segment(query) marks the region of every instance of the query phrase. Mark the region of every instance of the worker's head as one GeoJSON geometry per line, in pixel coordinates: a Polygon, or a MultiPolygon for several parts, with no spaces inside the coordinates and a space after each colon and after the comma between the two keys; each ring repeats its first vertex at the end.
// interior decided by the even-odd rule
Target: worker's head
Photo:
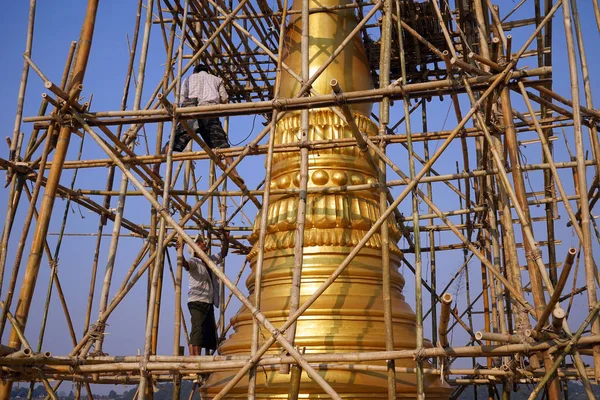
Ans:
{"type": "Polygon", "coordinates": [[[203,64],[199,64],[194,67],[193,73],[198,73],[202,71],[203,71],[208,73],[208,68],[203,64]]]}
{"type": "MultiPolygon", "coordinates": [[[[196,245],[198,245],[203,252],[207,252],[207,247],[206,242],[204,238],[201,234],[199,234],[195,236],[194,241],[196,245]]],[[[187,247],[189,248],[189,252],[194,256],[198,256],[198,254],[191,247],[187,247]]]]}

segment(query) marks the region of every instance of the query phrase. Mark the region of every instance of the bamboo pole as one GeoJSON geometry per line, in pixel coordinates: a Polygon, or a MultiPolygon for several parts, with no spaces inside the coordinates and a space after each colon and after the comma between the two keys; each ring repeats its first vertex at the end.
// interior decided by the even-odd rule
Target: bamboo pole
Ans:
{"type": "MultiPolygon", "coordinates": [[[[382,272],[382,292],[384,312],[384,318],[386,351],[394,350],[394,342],[392,312],[391,273],[390,268],[390,240],[388,223],[382,223],[380,232],[381,240],[382,272]]],[[[392,15],[393,5],[391,0],[386,0],[383,5],[383,18],[381,30],[380,49],[380,87],[387,87],[390,83],[390,57],[392,41],[392,15]]],[[[386,185],[387,176],[384,162],[380,160],[375,169],[378,173],[378,179],[382,189],[379,194],[379,212],[384,213],[387,207],[389,192],[386,185]]],[[[387,388],[388,400],[396,400],[395,360],[386,360],[387,372],[387,388]]],[[[390,99],[385,96],[379,106],[379,134],[385,134],[389,123],[390,105],[390,99]]],[[[401,51],[401,73],[405,76],[403,53],[401,51]]],[[[405,109],[405,119],[407,123],[410,116],[405,109]]],[[[356,135],[360,147],[362,136],[356,135]]],[[[381,143],[381,151],[385,152],[385,143],[381,143]]],[[[348,119],[353,120],[351,114],[348,119]]]]}
{"type": "MultiPolygon", "coordinates": [[[[99,311],[99,315],[103,314],[106,310],[116,255],[118,248],[119,236],[126,199],[126,193],[128,185],[127,177],[123,173],[121,181],[117,203],[117,211],[113,226],[111,241],[109,248],[108,256],[100,300],[99,311]]],[[[151,26],[150,22],[153,8],[153,0],[148,0],[146,7],[146,16],[139,63],[136,89],[133,108],[135,110],[139,110],[140,106],[143,87],[151,26]]],[[[135,52],[130,55],[130,60],[125,91],[122,102],[123,109],[126,101],[128,85],[132,71],[135,52]]],[[[104,337],[104,335],[98,335],[95,345],[95,350],[101,353],[104,337]]],[[[139,30],[139,21],[136,19],[136,28],[134,36],[136,44],[139,30]]],[[[131,141],[129,146],[132,151],[136,141],[131,141]]],[[[98,326],[102,331],[103,326],[98,326]]],[[[109,180],[113,179],[109,174],[109,180]]]]}
{"type": "MultiPolygon", "coordinates": [[[[501,94],[501,102],[505,132],[505,142],[511,163],[511,168],[514,187],[514,193],[523,215],[523,220],[520,215],[522,233],[523,237],[527,236],[526,230],[530,229],[531,225],[531,219],[528,206],[524,179],[521,171],[517,140],[516,134],[513,122],[510,94],[507,88],[503,88],[501,94]]],[[[541,274],[535,261],[538,250],[531,247],[529,241],[525,240],[524,245],[529,274],[529,278],[538,320],[546,306],[544,291],[541,274]]],[[[551,400],[558,400],[560,397],[560,386],[558,381],[555,377],[549,383],[547,390],[551,400]]],[[[543,358],[545,366],[549,367],[552,362],[546,353],[543,358]]],[[[511,188],[506,187],[510,196],[514,199],[511,188]]],[[[496,166],[500,165],[497,161],[496,166]]]]}
{"type": "MultiPolygon", "coordinates": [[[[45,195],[41,205],[40,213],[29,257],[16,314],[16,318],[21,326],[25,327],[41,259],[41,252],[45,239],[54,202],[56,191],[62,170],[62,162],[64,162],[72,128],[68,125],[61,128],[54,158],[56,164],[51,168],[46,187],[45,195]]],[[[98,4],[98,0],[89,0],[82,30],[77,60],[75,65],[72,86],[80,84],[83,79],[90,49],[96,12],[98,4]]],[[[9,341],[9,345],[16,348],[20,347],[21,342],[13,326],[9,341]]],[[[6,383],[1,385],[0,398],[6,399],[10,397],[11,383],[6,383]]]]}
{"type": "MultiPolygon", "coordinates": [[[[2,288],[9,239],[12,228],[14,217],[20,198],[23,181],[15,176],[10,168],[7,174],[7,181],[10,181],[9,199],[5,225],[2,235],[2,241],[0,245],[0,293],[2,288]]],[[[15,160],[20,152],[17,148],[23,114],[24,97],[27,84],[29,69],[29,65],[25,59],[20,82],[12,141],[10,141],[9,160],[15,160]]],[[[36,0],[30,0],[26,45],[24,56],[31,56],[36,6],[36,0]]],[[[0,335],[3,330],[4,322],[2,322],[2,329],[0,329],[0,335]]],[[[27,150],[31,148],[31,142],[27,150]]]]}
{"type": "MultiPolygon", "coordinates": [[[[21,121],[23,113],[24,98],[27,85],[29,69],[29,65],[27,61],[24,61],[18,96],[17,108],[12,138],[10,146],[10,154],[9,158],[11,161],[15,159],[17,155],[17,144],[21,126],[21,121]]],[[[35,18],[36,6],[36,0],[30,0],[29,5],[28,22],[26,43],[24,55],[30,57],[32,48],[35,18]]]]}
{"type": "MultiPolygon", "coordinates": [[[[154,307],[150,337],[150,354],[154,354],[157,352],[161,302],[164,277],[164,261],[167,250],[162,244],[166,230],[166,227],[161,218],[157,242],[158,255],[155,261],[154,268],[159,268],[159,275],[156,290],[156,299],[154,304],[149,304],[149,307],[154,307]]],[[[170,195],[170,183],[172,179],[173,172],[172,147],[167,150],[167,167],[163,183],[163,207],[169,208],[171,200],[170,195]]],[[[178,51],[178,57],[177,64],[178,72],[176,78],[178,82],[175,89],[175,98],[179,98],[179,94],[181,90],[181,72],[183,60],[183,40],[182,38],[178,51]]],[[[172,122],[170,139],[169,144],[170,146],[175,132],[178,121],[176,115],[172,122]]],[[[184,1],[184,20],[187,21],[188,6],[189,0],[184,1]]],[[[167,51],[172,52],[174,42],[169,41],[167,51]]],[[[183,36],[187,28],[186,24],[181,27],[183,36]]],[[[171,53],[169,53],[169,58],[168,62],[170,66],[171,53]]],[[[165,80],[165,87],[168,80],[168,74],[165,80]]],[[[156,147],[159,147],[161,142],[157,142],[156,147]]],[[[175,33],[173,30],[172,36],[173,38],[175,33]]]]}
{"type": "MultiPolygon", "coordinates": [[[[426,203],[434,211],[435,215],[443,221],[456,235],[480,260],[506,287],[520,304],[530,311],[531,307],[523,297],[503,276],[485,257],[455,226],[439,209],[432,201],[419,190],[417,188],[417,193],[426,203]]],[[[376,153],[380,157],[398,174],[403,177],[406,175],[384,154],[378,151],[377,147],[372,145],[372,143],[367,142],[376,153]]],[[[410,186],[410,185],[404,190],[406,191],[410,186]]],[[[418,179],[414,178],[413,182],[418,179]]]]}
{"type": "MultiPolygon", "coordinates": [[[[300,174],[294,249],[294,263],[292,271],[292,275],[289,316],[293,314],[297,311],[300,301],[302,274],[304,248],[307,194],[309,164],[309,154],[308,147],[300,146],[300,163],[299,174],[300,174]]],[[[310,35],[309,0],[303,0],[301,19],[302,23],[301,40],[301,70],[302,84],[304,85],[310,80],[310,55],[309,51],[310,41],[310,35]]],[[[309,109],[301,110],[300,121],[301,121],[300,134],[300,142],[304,144],[308,141],[310,127],[309,122],[309,109]]],[[[286,332],[286,338],[293,347],[295,341],[297,323],[292,323],[286,332]]],[[[279,373],[289,374],[289,366],[282,366],[279,373]]],[[[293,382],[291,376],[289,381],[293,382]]],[[[295,374],[300,373],[296,370],[295,374]]]]}
{"type": "MultiPolygon", "coordinates": [[[[519,201],[514,191],[511,187],[506,174],[505,170],[500,170],[500,176],[502,179],[502,184],[505,188],[510,196],[522,226],[523,230],[524,235],[533,254],[539,254],[539,250],[535,241],[530,225],[523,213],[522,209],[519,205],[519,201]]],[[[546,287],[551,295],[553,292],[553,286],[549,279],[545,266],[540,257],[534,257],[546,287]]],[[[494,161],[497,165],[501,165],[501,161],[500,157],[495,149],[491,148],[494,161]]],[[[583,363],[579,355],[576,352],[575,359],[576,364],[579,369],[583,369],[583,363]]],[[[488,142],[492,145],[492,140],[485,125],[482,125],[488,142]]],[[[552,389],[554,396],[560,396],[558,386],[553,383],[554,389],[552,389]]],[[[551,362],[547,354],[544,359],[545,362],[548,366],[551,362]]],[[[469,95],[473,103],[474,100],[472,92],[469,89],[469,95]]],[[[482,116],[476,113],[476,116],[482,124],[482,116]]],[[[582,378],[585,382],[586,377],[582,374],[582,378]]],[[[565,324],[565,330],[568,331],[568,326],[565,324]]]]}
{"type": "Polygon", "coordinates": [[[563,264],[563,269],[549,301],[546,307],[540,316],[534,328],[535,331],[540,332],[544,326],[548,318],[558,303],[558,301],[566,284],[577,250],[574,248],[569,248],[565,261],[563,264]]]}
{"type": "MultiPolygon", "coordinates": [[[[260,309],[262,288],[262,272],[264,261],[264,248],[267,231],[266,227],[268,223],[268,211],[270,202],[273,157],[276,129],[276,124],[271,122],[269,135],[264,186],[263,205],[260,215],[260,228],[259,232],[257,261],[255,269],[255,282],[254,289],[255,293],[254,302],[257,308],[260,309]]],[[[275,84],[274,99],[278,98],[280,89],[282,69],[281,68],[283,43],[286,21],[288,0],[284,0],[284,5],[282,19],[280,24],[279,41],[279,49],[276,80],[275,84]]],[[[256,375],[257,371],[254,367],[249,373],[248,393],[249,397],[254,396],[256,384],[256,375]]],[[[252,341],[251,348],[251,355],[255,354],[258,349],[258,327],[254,328],[257,322],[253,321],[252,341]]],[[[275,108],[272,112],[271,121],[278,121],[279,113],[275,108]]]]}
{"type": "Polygon", "coordinates": [[[523,338],[518,335],[514,335],[497,333],[482,331],[476,332],[476,337],[480,340],[494,341],[495,342],[504,343],[517,344],[522,342],[523,338]]]}
{"type": "MultiPolygon", "coordinates": [[[[597,302],[596,287],[594,279],[595,275],[595,267],[593,257],[593,253],[590,228],[590,217],[589,202],[587,194],[587,182],[586,169],[583,162],[585,158],[583,146],[579,97],[579,89],[578,76],[576,68],[576,64],[574,42],[568,1],[562,0],[563,10],[563,17],[565,28],[570,75],[571,87],[571,95],[573,103],[574,130],[577,158],[578,184],[579,192],[581,199],[580,204],[581,216],[580,214],[581,227],[583,235],[582,242],[584,257],[584,263],[586,274],[586,281],[589,307],[592,308],[597,302]]],[[[595,377],[597,381],[600,380],[600,346],[594,347],[594,359],[595,377]]],[[[600,332],[600,321],[596,320],[592,325],[592,333],[600,332]]]]}
{"type": "MultiPolygon", "coordinates": [[[[90,286],[84,324],[84,330],[89,329],[92,308],[94,299],[98,265],[99,259],[102,236],[106,222],[106,216],[101,216],[98,226],[97,233],[97,237],[92,265],[90,281],[90,286]]],[[[121,110],[125,110],[131,81],[131,76],[133,72],[133,67],[137,46],[141,16],[142,0],[138,0],[132,43],[126,77],[121,104],[121,110]]],[[[112,189],[114,182],[114,175],[115,167],[111,166],[107,175],[106,188],[107,191],[112,189]]],[[[104,198],[104,208],[110,208],[111,197],[108,193],[104,198]]],[[[118,133],[119,135],[122,126],[119,126],[118,133]]],[[[119,194],[120,192],[115,193],[119,194]]]]}
{"type": "Polygon", "coordinates": [[[594,10],[594,13],[595,17],[599,32],[600,32],[600,6],[597,1],[592,1],[594,10]]]}
{"type": "Polygon", "coordinates": [[[439,346],[444,347],[444,348],[449,346],[449,342],[447,337],[448,329],[448,324],[450,319],[451,305],[453,297],[450,293],[444,293],[441,299],[441,303],[440,320],[438,331],[439,337],[439,346]]]}
{"type": "MultiPolygon", "coordinates": [[[[22,258],[32,220],[34,215],[37,199],[39,194],[44,173],[43,165],[44,165],[51,150],[51,135],[47,135],[46,141],[40,162],[41,167],[38,171],[30,204],[23,226],[21,237],[16,249],[15,260],[13,266],[13,270],[6,295],[5,302],[7,309],[10,309],[12,302],[14,292],[16,285],[22,258]]],[[[3,310],[0,320],[0,334],[4,333],[4,329],[6,322],[6,314],[3,310]]],[[[6,252],[3,252],[3,264],[6,259],[6,252]]],[[[3,271],[0,275],[0,284],[2,283],[3,271]]],[[[8,230],[5,227],[5,234],[8,230]]],[[[4,269],[2,264],[2,270],[4,269]]]]}
{"type": "MultiPolygon", "coordinates": [[[[295,98],[260,101],[249,103],[235,103],[179,108],[174,109],[182,119],[200,118],[210,116],[227,116],[262,113],[270,111],[274,108],[290,111],[299,110],[303,108],[317,108],[335,105],[337,98],[333,95],[316,95],[309,98],[297,96],[306,92],[301,91],[295,98]]],[[[380,101],[383,96],[388,96],[392,99],[398,99],[407,94],[412,98],[450,93],[461,93],[466,90],[464,86],[449,79],[415,83],[399,86],[397,82],[385,88],[349,92],[344,94],[342,100],[348,104],[369,103],[380,101]]],[[[132,123],[169,121],[169,111],[153,110],[144,110],[109,111],[88,113],[90,126],[103,126],[128,124],[132,123]]],[[[475,88],[485,90],[488,84],[493,83],[500,74],[508,74],[511,79],[519,79],[529,77],[544,76],[552,71],[552,67],[542,67],[508,72],[492,75],[469,77],[467,82],[475,88]]],[[[53,119],[45,117],[26,117],[22,119],[26,122],[45,122],[53,119]]],[[[522,55],[523,51],[516,54],[511,63],[515,64],[522,55]]],[[[526,82],[531,85],[536,83],[526,82]]]]}
{"type": "MultiPolygon", "coordinates": [[[[416,304],[415,308],[416,328],[416,341],[415,346],[417,350],[422,350],[424,343],[423,320],[422,291],[422,263],[420,239],[419,224],[419,212],[417,196],[417,185],[412,192],[412,217],[414,237],[413,239],[415,252],[415,292],[416,304]]],[[[404,103],[405,127],[407,139],[407,147],[409,154],[413,153],[412,133],[411,128],[408,100],[408,96],[404,96],[404,103]]],[[[423,363],[423,359],[416,359],[417,371],[417,399],[422,400],[425,398],[424,388],[423,363]]],[[[409,175],[411,180],[415,178],[415,171],[414,158],[409,156],[409,175]]],[[[406,80],[406,72],[404,72],[403,80],[406,80]]]]}
{"type": "MultiPolygon", "coordinates": [[[[10,358],[1,358],[1,365],[13,367],[24,365],[42,365],[57,368],[57,371],[82,373],[139,370],[140,356],[97,356],[89,357],[86,364],[80,363],[77,357],[33,357],[28,359],[10,358]]],[[[511,355],[517,353],[538,352],[551,349],[560,350],[568,347],[572,341],[556,342],[551,340],[534,343],[505,344],[484,346],[435,347],[423,349],[423,358],[440,357],[470,357],[511,355]]],[[[148,369],[158,371],[175,369],[180,371],[191,370],[217,370],[237,368],[245,364],[249,357],[244,355],[214,356],[162,356],[158,355],[149,357],[148,369]]],[[[389,359],[413,359],[417,353],[415,349],[405,350],[369,352],[305,354],[304,358],[312,365],[323,363],[352,363],[378,361],[389,359]]],[[[449,369],[448,374],[499,375],[506,375],[507,371],[500,369],[449,369]]],[[[297,363],[293,356],[267,356],[256,363],[262,367],[284,363],[297,363]]],[[[600,335],[581,336],[576,342],[580,346],[586,348],[600,341],[600,335]]],[[[543,370],[521,371],[527,376],[541,376],[546,372],[543,370]]],[[[416,369],[396,367],[401,373],[416,373],[416,369]]],[[[440,375],[440,369],[425,369],[424,373],[440,375]]],[[[570,376],[578,373],[573,369],[568,369],[570,376]]],[[[593,373],[593,369],[588,368],[586,373],[593,373]]],[[[380,371],[387,368],[379,364],[380,371]]],[[[367,364],[368,369],[376,367],[367,364]]]]}
{"type": "MultiPolygon", "coordinates": [[[[4,276],[4,270],[6,261],[8,241],[12,227],[16,210],[18,205],[24,182],[22,175],[16,182],[16,176],[11,182],[11,186],[5,226],[0,247],[0,293],[4,276]]],[[[15,257],[15,262],[6,300],[6,304],[10,307],[22,256],[32,218],[35,208],[30,206],[24,225],[15,257]]],[[[47,163],[47,158],[51,148],[51,140],[47,140],[38,165],[40,169],[36,177],[36,185],[34,191],[35,200],[29,202],[36,203],[43,178],[43,171],[44,167],[47,163]]],[[[61,81],[61,88],[65,87],[68,74],[70,69],[75,49],[75,42],[71,42],[61,81]]],[[[33,138],[38,133],[34,130],[24,159],[28,160],[32,152],[33,138]]],[[[3,314],[0,318],[0,337],[4,330],[6,319],[3,314]]],[[[40,115],[46,111],[47,102],[43,101],[40,110],[40,115]]],[[[46,138],[52,137],[53,127],[47,131],[46,138]]]]}
{"type": "MultiPolygon", "coordinates": [[[[285,329],[289,326],[288,324],[304,312],[325,289],[329,286],[351,261],[366,242],[400,203],[413,189],[443,152],[469,119],[474,115],[476,111],[514,65],[523,53],[535,36],[535,31],[534,35],[526,42],[517,55],[480,98],[471,108],[467,114],[446,140],[438,149],[431,159],[415,177],[412,181],[390,206],[382,216],[377,220],[359,243],[336,270],[306,302],[299,308],[298,312],[291,316],[281,329],[285,329]]],[[[252,358],[232,379],[215,398],[220,398],[226,394],[245,374],[253,365],[260,356],[279,338],[271,337],[259,350],[252,358]]],[[[559,3],[557,3],[551,12],[537,29],[541,29],[557,9],[559,3]]]]}
{"type": "MultiPolygon", "coordinates": [[[[309,364],[305,362],[303,358],[289,343],[286,339],[276,333],[279,332],[264,316],[232,283],[220,270],[214,263],[197,245],[186,233],[172,218],[165,209],[160,210],[161,214],[169,223],[186,241],[209,267],[218,278],[226,284],[226,285],[267,329],[273,334],[272,338],[280,343],[298,362],[308,374],[312,378],[331,396],[335,399],[339,399],[339,396],[330,386],[309,364]]],[[[82,118],[78,113],[74,112],[73,116],[81,123],[84,128],[100,146],[115,162],[137,188],[145,193],[145,196],[158,210],[159,206],[156,201],[137,179],[132,175],[116,154],[113,154],[110,149],[82,118]]],[[[304,310],[305,303],[292,318],[296,319],[304,310]]],[[[140,381],[141,387],[143,380],[140,381]]],[[[217,395],[217,399],[221,395],[217,395]]]]}
{"type": "MultiPolygon", "coordinates": [[[[545,385],[552,377],[552,376],[558,367],[562,362],[566,355],[570,353],[571,349],[579,340],[585,329],[597,319],[597,315],[600,310],[600,302],[597,302],[578,330],[565,347],[555,359],[553,364],[545,372],[544,376],[536,388],[533,390],[528,399],[533,400],[538,395],[545,385]]],[[[594,400],[595,398],[588,381],[584,378],[583,382],[588,382],[585,389],[588,399],[594,400]]]]}
{"type": "MultiPolygon", "coordinates": [[[[4,311],[13,328],[11,335],[13,331],[18,336],[20,341],[27,350],[31,351],[31,347],[25,336],[23,332],[22,326],[14,316],[8,310],[4,302],[0,302],[0,306],[4,311]]],[[[48,381],[44,374],[41,370],[38,370],[39,376],[43,383],[50,396],[54,400],[59,400],[56,394],[48,382],[48,381]]]]}

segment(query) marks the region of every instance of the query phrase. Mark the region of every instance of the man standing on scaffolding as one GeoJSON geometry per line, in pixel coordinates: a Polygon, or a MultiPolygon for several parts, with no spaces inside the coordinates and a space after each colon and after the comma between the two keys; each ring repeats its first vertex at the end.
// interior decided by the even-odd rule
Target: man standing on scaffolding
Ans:
{"type": "MultiPolygon", "coordinates": [[[[188,307],[190,311],[191,317],[190,346],[189,344],[190,355],[201,355],[201,349],[205,347],[207,356],[210,350],[216,350],[218,345],[217,334],[217,330],[214,312],[214,306],[219,307],[220,298],[219,289],[219,280],[205,263],[201,259],[198,253],[192,251],[192,257],[187,260],[183,258],[182,264],[189,274],[188,307]]],[[[221,252],[210,256],[211,260],[217,264],[228,254],[229,244],[229,232],[224,232],[222,239],[222,248],[221,252]]],[[[203,252],[207,252],[207,246],[202,236],[198,235],[195,240],[195,242],[203,252]]]]}
{"type": "MultiPolygon", "coordinates": [[[[185,79],[182,85],[179,101],[181,107],[190,107],[208,105],[224,104],[228,102],[229,98],[222,79],[209,73],[207,68],[204,64],[199,64],[194,67],[193,74],[185,79]]],[[[205,141],[209,148],[214,149],[224,149],[230,147],[227,136],[218,117],[204,118],[195,120],[191,127],[205,141]]],[[[182,152],[185,148],[192,138],[183,126],[186,122],[184,121],[179,123],[176,129],[173,147],[173,151],[178,152],[182,152]]],[[[235,168],[231,171],[231,176],[242,180],[235,168]]],[[[234,159],[230,156],[225,158],[226,165],[231,165],[234,159]]],[[[168,147],[168,141],[161,150],[161,154],[165,154],[168,147]]],[[[160,164],[156,164],[153,171],[158,174],[160,166],[160,164]]]]}

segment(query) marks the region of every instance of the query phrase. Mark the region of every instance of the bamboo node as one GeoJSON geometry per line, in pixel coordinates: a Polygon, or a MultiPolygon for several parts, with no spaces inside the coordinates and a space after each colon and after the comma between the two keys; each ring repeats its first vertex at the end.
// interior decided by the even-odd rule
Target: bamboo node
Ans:
{"type": "Polygon", "coordinates": [[[534,262],[542,258],[542,254],[541,250],[538,249],[527,252],[525,255],[526,259],[534,262]]]}
{"type": "Polygon", "coordinates": [[[417,361],[424,360],[427,358],[425,349],[422,347],[415,352],[413,359],[417,361]]]}
{"type": "Polygon", "coordinates": [[[90,340],[94,341],[100,339],[102,339],[105,333],[104,334],[105,327],[106,329],[107,324],[102,322],[97,322],[99,323],[94,324],[90,327],[90,331],[89,334],[90,340]]]}

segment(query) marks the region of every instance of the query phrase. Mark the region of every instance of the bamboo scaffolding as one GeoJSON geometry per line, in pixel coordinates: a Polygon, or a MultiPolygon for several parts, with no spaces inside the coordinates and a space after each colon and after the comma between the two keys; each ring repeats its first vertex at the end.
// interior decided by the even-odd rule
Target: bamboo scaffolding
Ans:
{"type": "MultiPolygon", "coordinates": [[[[8,383],[3,386],[3,399],[12,381],[43,381],[50,389],[48,380],[77,382],[76,397],[80,397],[80,386],[92,383],[139,384],[138,397],[151,399],[153,382],[173,382],[175,389],[200,373],[236,369],[236,375],[215,398],[222,398],[249,372],[248,398],[254,398],[256,371],[306,371],[333,399],[338,396],[322,378],[325,371],[342,370],[387,374],[389,399],[395,398],[395,374],[415,374],[418,398],[423,398],[426,375],[437,375],[456,387],[487,385],[491,395],[508,399],[513,385],[536,382],[535,394],[550,381],[549,398],[561,398],[557,382],[580,379],[590,397],[590,380],[598,377],[599,361],[584,369],[581,355],[598,355],[597,304],[593,299],[599,275],[592,257],[590,211],[599,195],[598,174],[590,181],[589,166],[598,172],[600,148],[597,138],[599,112],[593,108],[592,91],[576,1],[534,1],[535,18],[507,19],[523,2],[503,17],[491,1],[455,1],[456,11],[444,2],[423,2],[418,10],[411,1],[354,2],[334,7],[288,9],[287,1],[271,5],[264,1],[170,1],[148,2],[133,110],[126,110],[142,7],[140,0],[121,111],[93,111],[78,102],[83,62],[78,59],[68,86],[53,84],[25,52],[24,67],[38,73],[51,93],[43,98],[38,116],[24,118],[17,111],[17,123],[34,123],[23,159],[19,158],[24,135],[13,136],[7,161],[0,158],[0,168],[9,171],[9,202],[0,250],[2,272],[7,258],[9,237],[23,188],[31,201],[5,298],[10,306],[30,223],[38,215],[35,206],[42,187],[100,216],[96,233],[66,232],[64,223],[58,234],[59,244],[69,236],[96,236],[88,305],[82,338],[77,342],[71,326],[73,350],[68,357],[47,356],[39,353],[0,359],[8,383]],[[287,320],[276,329],[260,311],[262,265],[270,195],[299,196],[299,211],[308,194],[346,194],[379,189],[381,217],[337,269],[303,304],[292,301],[287,320]],[[389,308],[385,306],[386,351],[339,354],[307,354],[294,348],[295,323],[345,269],[375,232],[382,234],[383,301],[389,300],[387,217],[393,213],[407,243],[402,252],[415,255],[415,263],[403,262],[415,273],[417,348],[395,352],[389,308]],[[176,298],[172,356],[157,355],[159,319],[165,253],[174,240],[190,244],[190,230],[206,229],[213,245],[218,245],[219,229],[236,232],[231,244],[243,254],[250,250],[243,242],[251,227],[234,219],[256,207],[261,210],[253,308],[238,288],[244,268],[232,283],[222,266],[208,265],[223,282],[219,336],[227,336],[225,311],[234,295],[254,313],[251,356],[180,356],[181,324],[181,266],[171,270],[176,298]],[[306,176],[309,151],[358,147],[380,176],[376,183],[308,188],[304,179],[297,188],[271,189],[273,154],[289,152],[300,155],[300,168],[306,176]],[[287,16],[296,15],[307,24],[310,13],[344,11],[357,13],[359,24],[317,72],[309,75],[305,64],[299,77],[282,61],[287,16]],[[249,144],[228,149],[157,153],[162,143],[163,124],[199,118],[268,114],[266,126],[249,144]],[[102,327],[148,270],[149,286],[144,355],[111,357],[88,352],[94,343],[102,351],[102,327]],[[106,222],[113,219],[113,242],[128,235],[145,240],[112,300],[105,293],[95,324],[90,325],[96,271],[106,222]],[[365,41],[371,72],[379,77],[377,89],[353,92],[318,93],[310,86],[355,36],[365,41]],[[286,113],[299,110],[306,133],[310,109],[330,107],[351,129],[353,138],[309,141],[305,134],[297,143],[275,144],[275,125],[286,113]],[[182,76],[199,60],[226,78],[232,104],[184,108],[171,106],[168,94],[178,95],[182,76]],[[562,5],[572,86],[570,99],[552,91],[552,21],[562,5]],[[146,55],[150,50],[150,26],[158,23],[167,55],[164,74],[143,108],[141,94],[149,82],[146,76],[146,55]],[[555,231],[564,215],[583,251],[586,286],[563,293],[568,278],[578,275],[574,249],[569,249],[559,277],[556,256],[566,250],[555,231]],[[83,135],[90,135],[109,158],[64,161],[66,131],[69,124],[84,126],[83,135]],[[227,176],[248,156],[266,157],[265,180],[253,190],[226,187],[227,176]],[[94,169],[110,167],[105,189],[66,187],[59,182],[62,169],[94,169]],[[428,132],[427,102],[433,97],[450,98],[457,122],[452,129],[428,132]],[[354,122],[350,105],[379,102],[379,134],[365,138],[354,122]],[[561,161],[552,149],[553,130],[574,126],[576,155],[561,161]],[[591,313],[574,336],[570,334],[568,315],[576,294],[587,291],[591,313]],[[442,294],[466,280],[467,306],[453,309],[437,293],[441,271],[451,278],[442,294]],[[150,222],[122,219],[128,196],[144,196],[150,205],[150,222]],[[135,137],[157,122],[156,154],[134,150],[135,137]],[[452,147],[463,152],[455,174],[431,166],[452,147]],[[292,74],[301,89],[295,99],[278,96],[278,81],[284,72],[292,74]],[[458,269],[436,266],[436,259],[453,250],[464,251],[464,264],[458,269]],[[206,190],[197,185],[194,160],[210,160],[211,172],[206,190]],[[449,347],[448,336],[458,324],[470,337],[467,347],[449,347]],[[488,358],[486,368],[454,369],[452,363],[459,358],[488,358]],[[430,313],[433,340],[439,347],[426,348],[422,327],[430,313]],[[403,100],[404,117],[390,125],[391,101],[403,100]],[[560,360],[573,351],[575,368],[558,368],[544,353],[560,360]],[[421,105],[422,132],[412,132],[410,116],[421,105]],[[483,281],[474,280],[468,264],[475,258],[481,264],[483,281]],[[397,156],[395,144],[407,155],[407,172],[390,158],[397,156]],[[422,312],[422,287],[431,293],[431,312],[422,312]],[[148,164],[166,163],[165,180],[153,174],[148,164]],[[515,68],[524,57],[537,57],[537,68],[515,68]],[[522,98],[528,113],[518,112],[508,90],[522,98]],[[430,254],[431,274],[423,277],[422,252],[430,254]],[[399,207],[411,194],[411,217],[401,215],[399,207]],[[583,78],[586,103],[579,104],[577,77],[583,78]],[[52,161],[48,161],[57,131],[63,135],[52,161]],[[417,359],[417,368],[397,367],[397,360],[417,359]],[[117,167],[122,173],[121,189],[113,190],[113,180],[117,167]],[[566,169],[572,169],[576,184],[572,189],[563,176],[566,169]],[[277,341],[284,349],[280,356],[265,354],[277,341]],[[425,358],[443,362],[440,368],[423,368],[425,358]],[[460,99],[470,95],[470,109],[463,116],[460,99]],[[445,203],[446,193],[458,194],[458,206],[445,203]],[[171,205],[181,214],[177,223],[166,209],[171,205]],[[236,157],[233,165],[223,166],[220,157],[236,157]],[[589,127],[590,141],[584,144],[582,125],[589,127]],[[547,263],[541,260],[541,247],[548,247],[547,263]],[[531,370],[516,366],[528,357],[531,370]],[[119,196],[116,210],[110,210],[112,196],[119,196]],[[535,24],[525,36],[515,30],[535,24]],[[261,325],[271,334],[259,341],[261,325]],[[530,163],[531,155],[544,157],[541,163],[530,163]],[[522,248],[527,256],[527,267],[521,267],[522,248]],[[512,53],[514,35],[522,47],[512,53]],[[532,292],[536,312],[525,299],[532,292]],[[439,322],[435,309],[438,302],[443,304],[439,322]],[[54,113],[45,115],[47,104],[57,107],[54,113]],[[569,298],[570,303],[566,313],[559,304],[569,298]],[[407,131],[392,135],[403,122],[407,131]],[[233,211],[225,206],[229,199],[237,205],[233,211]],[[215,217],[215,196],[219,204],[220,216],[215,217]],[[399,175],[390,180],[387,167],[399,175]],[[421,247],[422,232],[430,243],[421,247]],[[423,142],[423,155],[413,145],[423,142]],[[542,238],[541,221],[549,234],[542,238]],[[589,322],[593,333],[583,336],[589,322]],[[574,61],[579,50],[580,72],[574,61]],[[425,212],[419,209],[421,200],[428,206],[425,212]],[[450,313],[457,321],[448,327],[450,313]],[[225,286],[232,291],[225,301],[225,286]],[[123,125],[132,125],[122,136],[123,125]],[[544,214],[534,211],[543,204],[544,214]],[[423,165],[417,172],[415,159],[423,165]]],[[[69,322],[66,303],[47,241],[51,204],[43,201],[33,243],[50,256],[49,291],[55,285],[69,322]]],[[[299,288],[302,262],[302,218],[298,219],[294,287],[299,288]]],[[[290,378],[290,399],[300,394],[297,377],[290,378]]],[[[108,261],[122,250],[109,246],[108,261]]],[[[35,265],[31,254],[27,282],[35,265]]],[[[23,305],[17,306],[17,318],[23,318],[23,305]]],[[[303,65],[309,54],[303,45],[303,65]]],[[[308,41],[306,24],[301,40],[308,41]]]]}

